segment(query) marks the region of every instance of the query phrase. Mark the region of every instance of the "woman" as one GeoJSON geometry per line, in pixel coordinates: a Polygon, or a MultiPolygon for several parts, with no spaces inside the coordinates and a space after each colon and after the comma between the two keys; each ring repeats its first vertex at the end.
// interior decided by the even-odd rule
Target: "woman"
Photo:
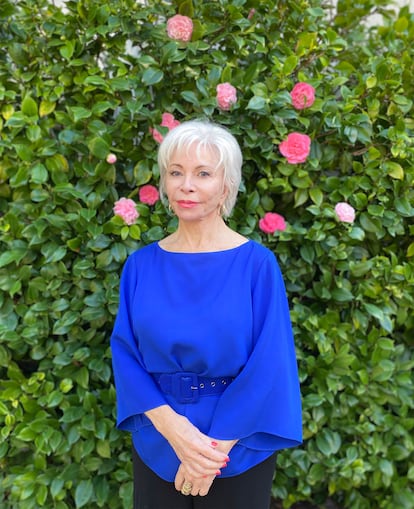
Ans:
{"type": "Polygon", "coordinates": [[[237,141],[225,128],[208,122],[192,121],[183,123],[169,132],[159,147],[160,190],[170,209],[178,217],[178,228],[174,233],[133,253],[126,262],[121,279],[119,309],[111,340],[118,409],[117,426],[132,433],[134,473],[134,508],[175,509],[264,509],[269,507],[271,487],[277,450],[298,445],[301,441],[301,414],[298,376],[288,308],[283,281],[273,253],[229,228],[223,219],[232,212],[241,179],[242,155],[237,141]]]}

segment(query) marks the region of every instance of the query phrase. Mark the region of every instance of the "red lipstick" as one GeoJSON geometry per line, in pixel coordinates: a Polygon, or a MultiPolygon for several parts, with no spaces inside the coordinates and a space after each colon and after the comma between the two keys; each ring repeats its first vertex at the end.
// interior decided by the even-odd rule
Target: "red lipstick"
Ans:
{"type": "Polygon", "coordinates": [[[197,205],[197,202],[195,202],[188,200],[180,200],[176,202],[178,203],[178,205],[183,208],[191,208],[197,205]]]}

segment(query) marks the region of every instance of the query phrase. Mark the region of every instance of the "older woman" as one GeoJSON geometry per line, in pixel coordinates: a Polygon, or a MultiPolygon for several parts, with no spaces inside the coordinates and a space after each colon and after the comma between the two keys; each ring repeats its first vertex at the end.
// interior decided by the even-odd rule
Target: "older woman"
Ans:
{"type": "Polygon", "coordinates": [[[241,178],[242,155],[237,141],[225,128],[208,122],[191,121],[183,123],[169,132],[160,146],[158,157],[161,193],[178,220],[178,228],[174,233],[133,253],[126,262],[121,280],[119,309],[111,340],[118,409],[117,426],[132,433],[134,473],[134,508],[175,509],[268,509],[277,450],[298,445],[301,441],[301,412],[298,376],[287,301],[283,281],[274,255],[268,249],[230,229],[224,220],[233,210],[241,178]]]}

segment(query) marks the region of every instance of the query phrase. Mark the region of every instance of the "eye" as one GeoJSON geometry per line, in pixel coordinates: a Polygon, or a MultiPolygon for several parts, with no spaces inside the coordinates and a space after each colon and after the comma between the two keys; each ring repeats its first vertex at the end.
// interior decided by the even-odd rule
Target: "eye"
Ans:
{"type": "Polygon", "coordinates": [[[182,175],[180,171],[176,169],[171,169],[173,170],[169,170],[169,172],[168,172],[170,176],[174,177],[182,175]]]}
{"type": "Polygon", "coordinates": [[[209,172],[205,170],[201,170],[199,173],[199,176],[202,177],[208,177],[210,176],[210,172],[209,172]]]}

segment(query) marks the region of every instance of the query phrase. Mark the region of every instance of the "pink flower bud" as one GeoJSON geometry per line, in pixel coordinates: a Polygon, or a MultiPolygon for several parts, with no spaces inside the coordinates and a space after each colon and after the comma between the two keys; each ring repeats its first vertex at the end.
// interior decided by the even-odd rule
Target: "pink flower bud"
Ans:
{"type": "Polygon", "coordinates": [[[133,200],[128,198],[123,197],[115,202],[113,210],[114,214],[122,218],[127,225],[133,224],[139,216],[138,210],[137,212],[136,208],[136,204],[133,200]]]}
{"type": "Polygon", "coordinates": [[[286,139],[279,145],[279,149],[282,155],[287,158],[288,163],[293,164],[297,164],[305,162],[310,152],[311,140],[309,136],[302,134],[294,132],[289,134],[286,139]]]}
{"type": "Polygon", "coordinates": [[[292,103],[295,108],[299,110],[311,107],[315,100],[315,89],[310,85],[304,82],[298,82],[293,88],[290,94],[291,95],[292,103]]]}
{"type": "Polygon", "coordinates": [[[237,92],[236,88],[229,83],[225,82],[220,84],[216,86],[217,96],[216,94],[217,103],[220,109],[225,111],[230,110],[231,106],[237,102],[237,92]]]}
{"type": "Polygon", "coordinates": [[[112,164],[116,163],[117,159],[116,155],[112,153],[111,153],[107,155],[106,159],[107,163],[112,164]]]}
{"type": "Polygon", "coordinates": [[[251,8],[248,14],[247,19],[250,20],[252,19],[256,12],[256,9],[252,8],[251,8]]]}
{"type": "Polygon", "coordinates": [[[344,202],[339,202],[335,207],[335,212],[339,220],[343,222],[349,223],[353,223],[355,219],[355,209],[350,205],[344,202]]]}
{"type": "Polygon", "coordinates": [[[284,231],[286,228],[286,223],[284,217],[276,213],[269,212],[264,215],[264,217],[259,220],[259,227],[264,233],[272,234],[276,231],[284,231]]]}
{"type": "MultiPolygon", "coordinates": [[[[160,125],[163,127],[167,127],[170,131],[171,130],[181,124],[180,123],[179,121],[175,119],[173,115],[169,113],[163,113],[162,116],[162,121],[160,125]]],[[[150,132],[155,140],[159,143],[163,142],[163,137],[161,133],[156,129],[154,128],[150,128],[150,132]]]]}
{"type": "Polygon", "coordinates": [[[156,187],[152,185],[148,184],[143,186],[142,186],[139,191],[139,198],[141,202],[150,205],[154,205],[159,199],[159,193],[156,187]]]}
{"type": "Polygon", "coordinates": [[[187,42],[191,40],[193,29],[193,23],[191,18],[177,14],[169,19],[167,22],[167,33],[170,38],[178,41],[187,42]]]}

